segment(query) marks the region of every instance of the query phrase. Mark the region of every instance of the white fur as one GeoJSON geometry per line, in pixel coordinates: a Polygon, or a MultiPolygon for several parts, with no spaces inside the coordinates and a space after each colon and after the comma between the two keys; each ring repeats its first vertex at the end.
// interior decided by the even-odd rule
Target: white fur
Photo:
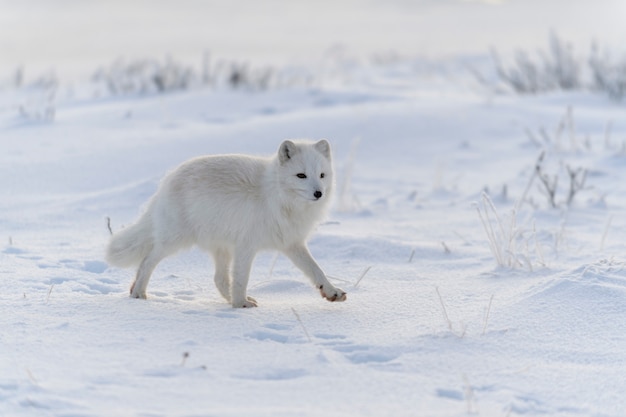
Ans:
{"type": "Polygon", "coordinates": [[[345,292],[333,286],[312,257],[306,245],[306,239],[325,214],[333,186],[333,175],[330,146],[326,139],[315,143],[304,141],[284,141],[274,157],[266,158],[243,155],[222,155],[198,157],[184,163],[164,178],[157,192],[151,199],[146,211],[136,223],[113,235],[107,249],[107,259],[110,264],[122,267],[139,266],[130,296],[137,298],[146,298],[146,289],[153,270],[162,259],[182,249],[196,245],[212,253],[215,261],[215,283],[222,296],[235,307],[255,307],[257,302],[246,294],[251,264],[258,251],[267,249],[283,251],[309,278],[328,301],[345,301],[345,292]],[[304,174],[307,178],[300,178],[297,174],[304,174]]]}

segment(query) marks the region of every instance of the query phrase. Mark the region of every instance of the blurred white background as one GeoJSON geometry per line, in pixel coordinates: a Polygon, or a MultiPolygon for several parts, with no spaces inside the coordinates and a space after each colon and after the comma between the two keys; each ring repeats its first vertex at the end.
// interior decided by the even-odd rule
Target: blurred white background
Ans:
{"type": "Polygon", "coordinates": [[[491,46],[505,52],[520,48],[531,49],[545,47],[551,29],[585,53],[593,39],[621,54],[626,43],[626,1],[620,0],[376,0],[257,1],[253,0],[173,0],[26,0],[18,1],[0,0],[0,75],[9,73],[21,65],[28,74],[51,70],[63,78],[88,75],[99,65],[106,65],[118,58],[159,58],[168,55],[183,61],[199,63],[205,50],[217,58],[250,60],[258,64],[306,63],[319,61],[330,51],[338,49],[355,57],[369,57],[377,53],[393,52],[403,56],[436,58],[462,54],[486,54],[491,46]]]}

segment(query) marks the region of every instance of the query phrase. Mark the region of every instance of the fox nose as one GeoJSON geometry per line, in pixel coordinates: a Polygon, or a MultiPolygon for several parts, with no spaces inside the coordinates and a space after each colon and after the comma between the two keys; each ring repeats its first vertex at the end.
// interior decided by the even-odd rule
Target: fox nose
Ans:
{"type": "Polygon", "coordinates": [[[314,192],[314,197],[317,199],[321,198],[323,194],[322,193],[322,192],[318,190],[314,192]]]}

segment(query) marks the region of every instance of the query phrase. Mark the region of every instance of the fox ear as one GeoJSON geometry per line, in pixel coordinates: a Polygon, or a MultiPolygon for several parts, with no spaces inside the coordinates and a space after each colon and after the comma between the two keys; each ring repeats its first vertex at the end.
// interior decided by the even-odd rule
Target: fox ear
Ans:
{"type": "Polygon", "coordinates": [[[294,142],[289,140],[285,140],[280,146],[278,153],[280,163],[283,164],[289,160],[295,155],[297,151],[297,147],[294,142]]]}
{"type": "Polygon", "coordinates": [[[331,151],[329,142],[325,139],[323,139],[315,143],[314,147],[328,159],[330,160],[331,158],[331,151]]]}

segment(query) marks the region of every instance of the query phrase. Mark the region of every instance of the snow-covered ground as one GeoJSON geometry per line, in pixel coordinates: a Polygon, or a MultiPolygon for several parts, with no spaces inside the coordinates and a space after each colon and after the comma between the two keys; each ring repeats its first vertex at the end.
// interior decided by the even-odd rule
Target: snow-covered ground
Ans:
{"type": "Polygon", "coordinates": [[[0,224],[3,242],[0,257],[0,415],[120,415],[171,416],[279,415],[486,415],[622,415],[625,409],[623,371],[626,364],[626,272],[625,268],[626,192],[622,172],[626,162],[624,105],[583,92],[532,97],[493,96],[468,92],[413,90],[407,85],[400,95],[375,87],[345,90],[295,90],[260,93],[199,91],[137,98],[105,99],[58,104],[54,122],[33,121],[11,109],[3,110],[0,163],[0,224]],[[162,262],[153,276],[147,302],[127,297],[133,271],[107,267],[102,254],[109,235],[106,217],[114,230],[133,221],[165,172],[191,156],[208,153],[274,153],[282,138],[329,138],[334,146],[338,191],[328,221],[320,226],[310,242],[312,252],[329,275],[349,293],[347,303],[328,304],[285,258],[262,253],[254,264],[250,292],[260,303],[259,309],[235,310],[223,302],[212,285],[212,260],[200,251],[186,252],[162,262]],[[536,176],[528,188],[543,148],[543,173],[558,176],[556,208],[551,208],[536,176]],[[490,219],[503,256],[514,255],[513,267],[497,266],[478,210],[490,219]],[[587,170],[585,187],[576,194],[570,208],[565,205],[569,183],[565,166],[587,170]],[[500,217],[501,230],[485,196],[486,190],[500,217]],[[511,211],[517,204],[517,227],[510,226],[511,211]],[[510,234],[521,237],[516,247],[507,246],[510,234]],[[551,140],[547,142],[539,135],[543,127],[551,140]],[[525,131],[540,139],[536,145],[525,131]]]}
{"type": "Polygon", "coordinates": [[[509,416],[623,416],[626,411],[626,182],[626,104],[587,92],[562,92],[533,96],[497,95],[478,85],[460,65],[456,70],[424,68],[412,61],[391,61],[377,67],[351,67],[327,84],[257,92],[204,87],[182,92],[121,97],[93,96],[91,87],[59,85],[52,98],[45,87],[0,85],[0,416],[509,416]],[[327,303],[286,257],[260,253],[254,264],[248,293],[259,301],[258,309],[233,309],[221,299],[212,282],[213,266],[210,257],[195,249],[162,261],[152,277],[146,301],[127,297],[134,271],[108,267],[103,255],[110,233],[134,221],[166,172],[192,156],[212,153],[273,154],[284,138],[328,138],[333,146],[337,185],[331,212],[310,239],[310,249],[331,280],[349,293],[346,303],[327,303]],[[556,190],[553,208],[545,185],[556,190]],[[573,184],[572,204],[566,204],[573,184]]]}

